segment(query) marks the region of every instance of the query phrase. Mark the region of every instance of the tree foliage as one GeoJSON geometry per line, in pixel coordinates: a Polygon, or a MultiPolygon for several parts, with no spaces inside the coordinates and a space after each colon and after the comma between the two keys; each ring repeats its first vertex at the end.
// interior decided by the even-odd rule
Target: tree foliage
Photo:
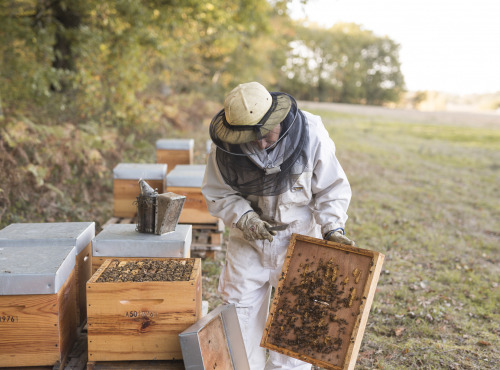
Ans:
{"type": "Polygon", "coordinates": [[[292,48],[288,53],[287,63],[284,68],[288,88],[294,90],[297,96],[303,99],[352,103],[383,104],[384,102],[397,101],[404,87],[404,80],[400,69],[399,54],[399,45],[387,37],[376,36],[373,32],[365,30],[360,25],[339,23],[328,29],[305,27],[297,27],[297,33],[291,43],[292,48]]]}
{"type": "Polygon", "coordinates": [[[236,84],[252,80],[260,81],[271,90],[289,92],[298,98],[381,104],[394,98],[402,85],[397,58],[397,44],[354,26],[342,26],[329,30],[306,28],[292,22],[287,13],[288,0],[109,0],[6,0],[0,2],[0,174],[0,225],[21,221],[90,220],[102,221],[110,214],[111,170],[119,162],[154,162],[153,142],[160,137],[183,137],[188,129],[190,135],[204,134],[208,140],[206,125],[219,108],[223,96],[236,84]],[[308,50],[308,55],[296,54],[308,50]]]}

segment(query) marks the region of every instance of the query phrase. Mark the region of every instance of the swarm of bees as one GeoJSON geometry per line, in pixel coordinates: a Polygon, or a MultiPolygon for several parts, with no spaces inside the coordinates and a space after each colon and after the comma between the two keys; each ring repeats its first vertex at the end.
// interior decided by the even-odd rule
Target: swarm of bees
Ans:
{"type": "Polygon", "coordinates": [[[307,259],[299,265],[296,275],[283,288],[278,290],[280,297],[274,313],[273,322],[269,334],[272,343],[280,347],[285,347],[290,350],[297,353],[330,355],[341,349],[346,332],[351,329],[347,320],[341,317],[346,317],[346,310],[352,311],[353,301],[360,300],[356,289],[353,285],[359,283],[362,273],[357,267],[350,274],[342,275],[339,266],[333,257],[326,261],[321,259],[316,263],[307,259]],[[351,278],[350,288],[347,287],[351,278]]]}
{"type": "Polygon", "coordinates": [[[101,274],[95,282],[136,282],[159,281],[189,281],[194,264],[194,260],[159,260],[145,259],[136,261],[125,261],[113,260],[101,274]]]}

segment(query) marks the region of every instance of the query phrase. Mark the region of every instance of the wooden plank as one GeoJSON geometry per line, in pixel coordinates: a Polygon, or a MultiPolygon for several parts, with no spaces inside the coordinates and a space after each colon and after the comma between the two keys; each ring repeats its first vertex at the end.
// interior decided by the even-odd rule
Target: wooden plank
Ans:
{"type": "MultiPolygon", "coordinates": [[[[137,282],[97,283],[96,281],[112,260],[108,259],[102,265],[94,274],[87,284],[88,320],[87,318],[89,361],[150,360],[155,359],[159,360],[182,359],[182,354],[178,334],[201,318],[202,310],[201,283],[201,259],[195,259],[190,281],[137,282]]],[[[174,258],[164,258],[161,260],[169,260],[174,258]]],[[[177,262],[183,259],[175,258],[177,262]]]]}
{"type": "Polygon", "coordinates": [[[380,253],[300,235],[292,234],[287,254],[261,342],[261,346],[308,362],[326,369],[354,369],[384,258],[380,253]]]}
{"type": "Polygon", "coordinates": [[[0,326],[0,364],[7,367],[34,366],[52,366],[57,363],[63,363],[66,356],[70,350],[76,337],[76,298],[75,275],[74,269],[57,294],[17,295],[0,296],[0,316],[3,322],[0,326]]]}
{"type": "Polygon", "coordinates": [[[86,283],[92,275],[92,247],[91,242],[76,256],[75,272],[76,280],[76,307],[77,313],[76,318],[77,320],[76,325],[79,326],[85,322],[87,316],[86,313],[86,283]]]}
{"type": "Polygon", "coordinates": [[[183,361],[176,360],[178,361],[125,361],[105,362],[101,362],[89,361],[87,364],[87,370],[155,370],[159,369],[172,370],[183,370],[185,369],[183,361]]]}
{"type": "Polygon", "coordinates": [[[199,333],[199,341],[203,358],[204,369],[214,369],[218,368],[225,369],[234,369],[232,362],[222,319],[223,318],[219,315],[207,324],[199,333]]]}
{"type": "Polygon", "coordinates": [[[110,224],[114,224],[119,223],[120,219],[119,217],[112,217],[102,225],[102,229],[103,228],[110,224]]]}

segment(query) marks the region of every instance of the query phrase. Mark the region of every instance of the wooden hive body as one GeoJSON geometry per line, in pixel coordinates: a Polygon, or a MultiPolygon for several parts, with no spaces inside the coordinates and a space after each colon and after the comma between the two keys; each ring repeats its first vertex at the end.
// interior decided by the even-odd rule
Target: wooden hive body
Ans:
{"type": "Polygon", "coordinates": [[[380,253],[300,235],[292,234],[288,250],[261,343],[263,347],[297,358],[327,369],[354,369],[384,258],[380,253]]]}
{"type": "Polygon", "coordinates": [[[0,364],[7,367],[50,366],[63,363],[70,351],[76,338],[76,311],[75,260],[75,248],[71,246],[44,246],[43,248],[23,247],[17,247],[5,248],[0,255],[2,262],[0,278],[0,364]],[[4,257],[10,255],[18,258],[22,261],[8,263],[9,268],[2,264],[10,259],[4,257]],[[31,255],[35,261],[23,266],[22,260],[28,261],[31,255]],[[59,268],[60,257],[64,259],[64,267],[59,268]],[[37,266],[36,259],[40,262],[37,266]]]}
{"type": "Polygon", "coordinates": [[[92,240],[95,236],[95,222],[59,222],[57,223],[15,223],[8,226],[0,231],[0,247],[7,247],[26,246],[36,245],[40,247],[47,245],[67,245],[74,244],[76,247],[76,257],[75,270],[77,325],[81,325],[86,319],[86,282],[92,275],[92,240]]]}
{"type": "Polygon", "coordinates": [[[113,216],[127,218],[131,218],[137,216],[137,207],[135,203],[140,192],[139,181],[142,177],[153,189],[156,189],[159,194],[165,192],[166,184],[167,164],[147,164],[125,163],[119,163],[113,170],[113,195],[114,199],[113,212],[113,216]]]}
{"type": "MultiPolygon", "coordinates": [[[[189,281],[103,282],[96,282],[112,261],[107,259],[92,277],[87,284],[88,318],[88,345],[89,361],[158,360],[182,359],[182,354],[178,334],[200,319],[202,312],[201,279],[201,259],[189,259],[195,262],[189,281]]],[[[190,260],[178,258],[174,261],[190,260]]],[[[157,260],[170,260],[165,258],[157,260]]]]}
{"type": "Polygon", "coordinates": [[[194,139],[161,139],[156,141],[156,162],[166,164],[168,165],[168,173],[178,165],[188,165],[193,164],[194,153],[193,155],[194,139]]]}
{"type": "Polygon", "coordinates": [[[185,203],[179,219],[179,223],[198,224],[214,224],[218,222],[217,218],[209,214],[205,199],[201,191],[201,186],[206,166],[204,165],[180,165],[173,169],[167,176],[167,190],[186,197],[185,203]]]}

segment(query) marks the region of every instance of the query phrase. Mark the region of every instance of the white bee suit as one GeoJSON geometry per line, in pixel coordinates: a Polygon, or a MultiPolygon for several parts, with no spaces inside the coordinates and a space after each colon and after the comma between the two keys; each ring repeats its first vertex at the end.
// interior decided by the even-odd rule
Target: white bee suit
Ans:
{"type": "Polygon", "coordinates": [[[351,189],[345,174],[335,155],[335,146],[323,124],[320,117],[303,111],[307,119],[310,137],[307,167],[291,189],[277,196],[258,196],[252,195],[244,197],[225,183],[220,174],[215,157],[215,144],[211,149],[202,186],[202,192],[206,200],[209,212],[214,216],[222,219],[230,231],[226,259],[219,281],[219,290],[225,303],[233,303],[236,307],[250,364],[251,370],[274,369],[310,369],[311,365],[271,351],[266,365],[265,350],[259,346],[267,318],[271,288],[276,286],[282,267],[292,232],[320,238],[329,231],[344,227],[351,195],[351,189]],[[252,210],[256,211],[264,221],[290,224],[286,231],[278,231],[272,242],[265,240],[246,241],[243,237],[243,233],[235,225],[244,213],[252,210]]]}

